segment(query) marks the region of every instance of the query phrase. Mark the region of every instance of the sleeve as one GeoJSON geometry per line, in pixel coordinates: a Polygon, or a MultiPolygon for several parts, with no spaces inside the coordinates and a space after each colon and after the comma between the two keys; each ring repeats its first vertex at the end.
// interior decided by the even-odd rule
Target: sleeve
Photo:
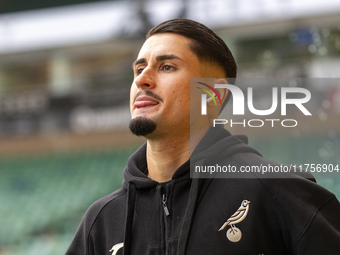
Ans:
{"type": "Polygon", "coordinates": [[[89,251],[92,245],[91,243],[91,239],[89,237],[89,231],[87,226],[86,215],[81,222],[75,235],[72,241],[65,254],[66,255],[87,255],[94,254],[89,251]]]}
{"type": "Polygon", "coordinates": [[[331,255],[340,254],[340,204],[334,195],[333,197],[325,202],[319,209],[306,227],[306,228],[298,242],[297,249],[297,254],[300,255],[320,254],[327,255],[331,255]]]}

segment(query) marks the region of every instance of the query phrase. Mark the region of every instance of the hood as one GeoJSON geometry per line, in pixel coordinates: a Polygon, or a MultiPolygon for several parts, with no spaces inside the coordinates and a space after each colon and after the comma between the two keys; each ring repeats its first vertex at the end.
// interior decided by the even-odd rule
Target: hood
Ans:
{"type": "MultiPolygon", "coordinates": [[[[230,156],[231,155],[242,152],[251,152],[263,156],[256,150],[248,145],[248,138],[244,135],[232,135],[227,130],[219,126],[214,128],[211,128],[198,145],[194,151],[190,159],[179,168],[174,174],[173,179],[177,179],[186,176],[190,179],[189,170],[189,165],[198,162],[202,162],[206,163],[230,156]]],[[[144,143],[137,151],[130,156],[127,166],[124,171],[124,176],[123,187],[127,188],[129,183],[133,184],[137,189],[142,188],[154,188],[158,183],[152,180],[147,177],[146,148],[146,143],[144,143]]]]}
{"type": "Polygon", "coordinates": [[[248,140],[247,136],[243,135],[231,135],[229,131],[228,131],[222,127],[218,126],[219,127],[211,128],[209,131],[196,148],[193,153],[190,160],[192,165],[198,162],[203,163],[213,162],[220,159],[226,158],[238,153],[253,153],[262,156],[257,150],[252,147],[248,145],[248,140]]]}
{"type": "Polygon", "coordinates": [[[145,143],[129,157],[127,166],[124,171],[124,175],[123,188],[127,188],[129,183],[133,184],[137,188],[151,188],[157,186],[157,182],[152,180],[147,177],[147,173],[146,150],[146,143],[145,143]]]}

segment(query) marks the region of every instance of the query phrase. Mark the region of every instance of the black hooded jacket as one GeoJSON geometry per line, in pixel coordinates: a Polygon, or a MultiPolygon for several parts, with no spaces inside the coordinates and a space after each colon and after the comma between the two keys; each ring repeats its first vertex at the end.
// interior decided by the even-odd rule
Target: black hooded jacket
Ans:
{"type": "Polygon", "coordinates": [[[88,209],[68,250],[65,255],[104,255],[108,254],[155,255],[205,255],[240,254],[244,255],[303,254],[340,255],[340,204],[333,194],[316,184],[312,176],[292,173],[276,176],[248,173],[241,178],[218,178],[190,178],[190,166],[211,164],[232,165],[238,168],[245,166],[280,165],[262,157],[259,152],[247,145],[246,136],[231,136],[229,132],[221,128],[216,128],[209,131],[198,146],[190,160],[183,164],[175,173],[171,181],[161,184],[147,178],[146,149],[145,144],[132,155],[124,172],[124,180],[122,188],[96,202],[88,209]]]}

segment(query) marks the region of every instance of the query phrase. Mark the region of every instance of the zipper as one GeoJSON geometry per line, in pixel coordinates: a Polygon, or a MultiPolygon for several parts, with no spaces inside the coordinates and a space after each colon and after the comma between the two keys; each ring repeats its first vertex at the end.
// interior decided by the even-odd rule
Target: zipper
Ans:
{"type": "Polygon", "coordinates": [[[165,255],[168,255],[169,253],[168,248],[169,250],[168,244],[169,234],[168,217],[170,216],[170,212],[168,207],[167,204],[167,195],[165,189],[162,193],[162,205],[164,212],[164,223],[165,241],[165,255]]]}
{"type": "Polygon", "coordinates": [[[169,210],[167,206],[167,197],[165,193],[163,193],[162,198],[162,202],[165,215],[165,216],[169,216],[170,214],[169,210]]]}

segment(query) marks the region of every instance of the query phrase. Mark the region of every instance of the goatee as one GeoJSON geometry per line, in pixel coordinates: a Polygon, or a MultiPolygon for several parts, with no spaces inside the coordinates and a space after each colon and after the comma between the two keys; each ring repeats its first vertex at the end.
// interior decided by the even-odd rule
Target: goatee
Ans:
{"type": "Polygon", "coordinates": [[[144,117],[137,117],[133,119],[132,119],[129,124],[129,128],[132,133],[137,136],[145,136],[152,133],[156,128],[156,123],[153,121],[144,117]]]}

